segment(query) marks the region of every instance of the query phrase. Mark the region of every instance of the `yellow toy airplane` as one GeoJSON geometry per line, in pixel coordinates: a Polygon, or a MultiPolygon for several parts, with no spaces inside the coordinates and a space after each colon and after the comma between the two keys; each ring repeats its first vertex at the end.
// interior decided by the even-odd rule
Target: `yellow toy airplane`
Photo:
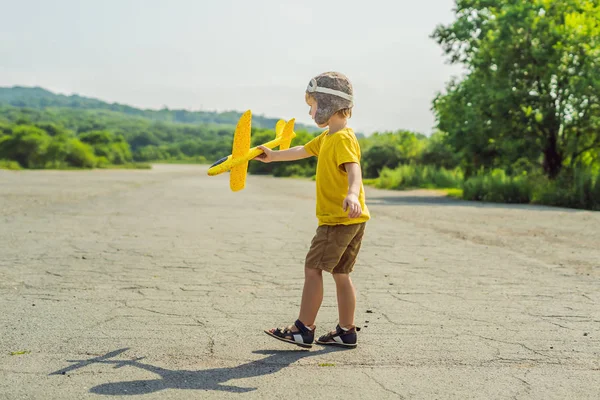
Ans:
{"type": "MultiPolygon", "coordinates": [[[[252,115],[249,109],[241,117],[237,125],[234,135],[232,154],[219,160],[210,167],[208,171],[208,176],[214,176],[230,170],[230,189],[235,192],[244,189],[247,174],[248,162],[264,152],[256,147],[250,148],[251,140],[251,119],[252,115]]],[[[272,149],[279,145],[281,151],[289,148],[292,140],[296,135],[294,131],[295,118],[289,121],[279,120],[276,125],[276,138],[262,145],[268,148],[272,149]]]]}

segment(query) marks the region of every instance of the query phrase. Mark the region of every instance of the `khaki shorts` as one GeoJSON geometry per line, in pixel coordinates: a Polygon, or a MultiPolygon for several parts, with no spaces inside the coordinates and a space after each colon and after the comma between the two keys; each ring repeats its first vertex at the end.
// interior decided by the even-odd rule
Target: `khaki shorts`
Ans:
{"type": "Polygon", "coordinates": [[[348,274],[352,272],[357,256],[359,252],[366,225],[364,222],[359,224],[343,225],[333,225],[335,226],[323,225],[318,227],[305,261],[305,267],[308,268],[320,269],[335,274],[348,274]]]}

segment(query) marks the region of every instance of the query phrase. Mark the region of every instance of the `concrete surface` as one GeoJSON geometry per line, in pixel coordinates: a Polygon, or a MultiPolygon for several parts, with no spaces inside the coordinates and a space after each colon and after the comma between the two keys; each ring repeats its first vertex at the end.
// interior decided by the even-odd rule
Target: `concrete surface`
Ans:
{"type": "MultiPolygon", "coordinates": [[[[317,346],[308,351],[277,341],[264,334],[262,329],[292,323],[297,316],[303,280],[303,260],[315,229],[313,181],[250,176],[246,191],[230,193],[226,175],[206,177],[206,167],[157,165],[152,171],[0,171],[0,399],[76,399],[116,397],[138,399],[238,398],[291,399],[600,399],[600,213],[539,207],[480,204],[450,200],[425,191],[394,192],[366,189],[373,216],[353,278],[358,289],[357,323],[362,327],[357,350],[335,351],[317,346]]],[[[325,300],[317,322],[319,334],[335,327],[337,316],[333,281],[327,275],[325,300]]]]}

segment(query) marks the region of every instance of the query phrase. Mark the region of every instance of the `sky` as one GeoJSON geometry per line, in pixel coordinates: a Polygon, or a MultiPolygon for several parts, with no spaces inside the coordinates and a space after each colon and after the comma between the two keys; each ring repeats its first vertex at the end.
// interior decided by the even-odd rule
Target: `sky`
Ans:
{"type": "Polygon", "coordinates": [[[255,114],[312,124],[304,98],[304,91],[311,78],[325,71],[340,71],[351,79],[355,93],[355,106],[350,124],[356,131],[366,134],[404,129],[430,134],[436,128],[431,106],[432,100],[450,78],[460,74],[459,66],[449,66],[441,48],[430,36],[438,24],[449,24],[453,19],[454,0],[296,0],[105,0],[99,1],[63,0],[0,0],[0,86],[39,86],[58,93],[75,94],[144,108],[159,109],[163,107],[213,111],[250,110],[255,114]]]}

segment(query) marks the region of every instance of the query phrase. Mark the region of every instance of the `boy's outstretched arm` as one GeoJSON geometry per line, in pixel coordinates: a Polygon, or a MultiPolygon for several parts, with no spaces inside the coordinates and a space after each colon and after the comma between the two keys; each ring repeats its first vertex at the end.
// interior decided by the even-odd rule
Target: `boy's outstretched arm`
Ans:
{"type": "Polygon", "coordinates": [[[307,158],[313,156],[305,150],[304,146],[298,146],[285,150],[279,151],[275,151],[261,145],[262,146],[257,146],[264,152],[254,159],[267,163],[278,161],[292,161],[307,158]]]}
{"type": "Polygon", "coordinates": [[[345,163],[344,167],[348,175],[348,192],[346,198],[344,199],[343,206],[344,211],[349,211],[348,217],[352,218],[357,218],[361,216],[362,210],[359,200],[359,196],[362,183],[362,173],[360,165],[357,163],[345,163]]]}

